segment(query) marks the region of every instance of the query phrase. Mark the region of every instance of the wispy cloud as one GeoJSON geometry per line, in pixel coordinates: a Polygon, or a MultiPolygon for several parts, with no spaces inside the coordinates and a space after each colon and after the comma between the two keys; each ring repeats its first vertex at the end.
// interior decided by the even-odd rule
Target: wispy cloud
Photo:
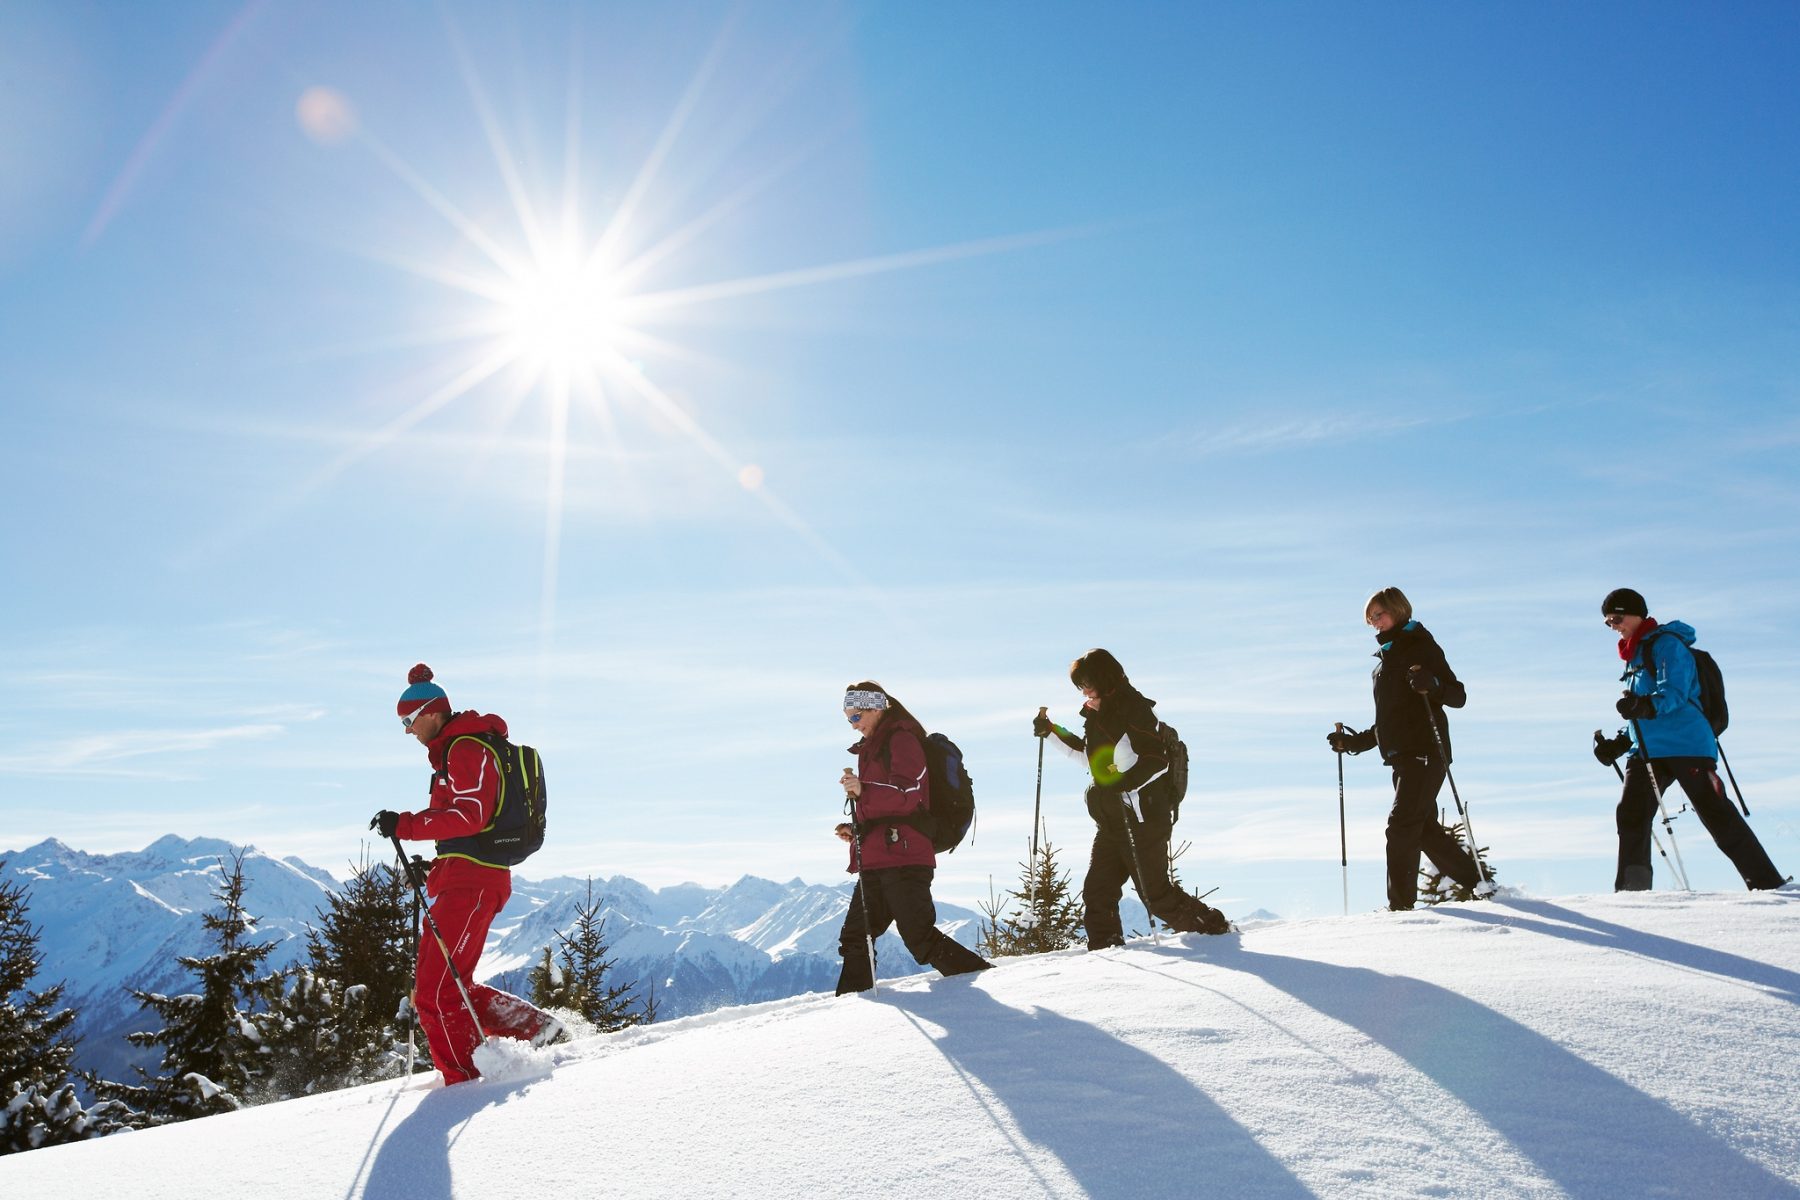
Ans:
{"type": "Polygon", "coordinates": [[[1397,417],[1358,413],[1295,417],[1275,420],[1253,420],[1195,430],[1170,433],[1161,440],[1164,445],[1197,457],[1275,453],[1292,449],[1395,436],[1466,419],[1466,414],[1397,417]]]}
{"type": "Polygon", "coordinates": [[[73,738],[40,746],[28,754],[0,755],[0,774],[30,777],[95,777],[175,780],[190,777],[193,772],[168,766],[128,765],[172,756],[185,761],[229,744],[273,738],[285,732],[285,725],[261,723],[189,731],[129,730],[73,738]]]}

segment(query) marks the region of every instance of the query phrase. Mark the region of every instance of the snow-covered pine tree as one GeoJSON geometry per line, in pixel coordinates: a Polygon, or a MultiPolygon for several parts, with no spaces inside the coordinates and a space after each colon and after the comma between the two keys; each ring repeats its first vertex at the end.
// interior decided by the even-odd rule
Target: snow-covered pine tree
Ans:
{"type": "Polygon", "coordinates": [[[359,986],[367,989],[357,1031],[363,1035],[378,1034],[382,1028],[393,1024],[413,986],[415,951],[411,908],[412,889],[394,864],[364,861],[353,866],[351,877],[341,893],[328,896],[328,908],[318,910],[318,924],[309,928],[307,946],[310,967],[315,975],[340,981],[346,988],[359,986]]]}
{"type": "Polygon", "coordinates": [[[1029,855],[1022,865],[1018,890],[1004,893],[981,908],[986,918],[977,946],[986,957],[1040,953],[1078,945],[1084,937],[1083,911],[1080,901],[1069,894],[1069,876],[1057,868],[1054,846],[1045,840],[1034,861],[1029,855]]]}
{"type": "Polygon", "coordinates": [[[533,1004],[542,1009],[561,1009],[574,1011],[577,997],[571,983],[571,977],[556,958],[554,946],[545,946],[540,959],[528,975],[529,998],[533,1004]]]}
{"type": "MultiPolygon", "coordinates": [[[[268,1077],[253,1089],[254,1102],[331,1090],[404,1073],[404,1045],[413,1013],[409,998],[413,977],[411,888],[397,867],[364,861],[352,866],[352,875],[342,893],[331,895],[308,934],[308,963],[285,971],[267,1010],[254,1018],[267,1050],[268,1077]]],[[[419,1058],[417,1067],[429,1070],[429,1061],[419,1058]]]]}
{"type": "Polygon", "coordinates": [[[560,952],[552,956],[553,947],[545,947],[544,960],[530,973],[531,1000],[541,1007],[566,1009],[578,1014],[600,1032],[609,1032],[653,1022],[657,1011],[654,990],[640,1000],[636,995],[637,982],[614,984],[606,977],[616,963],[609,958],[600,901],[595,899],[592,878],[588,879],[585,903],[578,906],[576,919],[567,933],[556,934],[560,952]]]}
{"type": "Polygon", "coordinates": [[[69,1075],[75,1043],[66,1033],[78,1014],[72,1009],[58,1007],[65,988],[60,982],[39,992],[27,990],[39,969],[38,932],[30,923],[28,892],[22,883],[0,882],[0,1155],[99,1136],[123,1127],[127,1115],[122,1104],[103,1100],[90,1108],[82,1104],[69,1075]]]}
{"type": "Polygon", "coordinates": [[[215,936],[219,952],[203,958],[182,957],[177,960],[197,976],[200,992],[174,996],[131,990],[141,1007],[154,1011],[165,1021],[163,1029],[129,1034],[126,1039],[136,1046],[162,1046],[163,1054],[157,1075],[136,1067],[139,1084],[91,1080],[100,1097],[124,1101],[153,1126],[239,1109],[266,1056],[251,1015],[265,1007],[279,976],[261,977],[256,972],[277,943],[250,941],[256,921],[242,906],[246,889],[241,850],[234,855],[213,895],[221,907],[202,916],[203,925],[215,936]]]}
{"type": "MultiPolygon", "coordinates": [[[[1474,899],[1472,889],[1461,886],[1454,880],[1441,874],[1427,857],[1422,864],[1419,882],[1419,903],[1428,906],[1449,902],[1460,902],[1474,899]]],[[[1469,847],[1461,821],[1451,822],[1444,820],[1444,813],[1440,810],[1439,823],[1445,833],[1454,839],[1458,847],[1466,853],[1469,847]]],[[[1476,851],[1475,856],[1482,865],[1488,879],[1493,880],[1497,874],[1487,858],[1488,847],[1483,846],[1476,851]]]]}
{"type": "Polygon", "coordinates": [[[245,1102],[258,1104],[347,1087],[405,1074],[405,1054],[391,1024],[379,1025],[374,1036],[362,1036],[368,989],[360,985],[342,986],[338,981],[319,975],[307,965],[297,964],[275,978],[268,1008],[249,1017],[263,1042],[263,1073],[251,1081],[245,1102]]]}

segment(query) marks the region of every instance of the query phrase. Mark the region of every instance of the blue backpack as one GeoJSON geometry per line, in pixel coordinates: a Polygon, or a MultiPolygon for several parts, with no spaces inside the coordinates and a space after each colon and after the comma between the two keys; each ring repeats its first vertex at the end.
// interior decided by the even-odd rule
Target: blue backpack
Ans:
{"type": "Polygon", "coordinates": [[[924,742],[929,777],[930,815],[930,835],[935,853],[952,852],[970,831],[976,813],[972,785],[961,751],[949,738],[939,732],[928,735],[924,742]]]}

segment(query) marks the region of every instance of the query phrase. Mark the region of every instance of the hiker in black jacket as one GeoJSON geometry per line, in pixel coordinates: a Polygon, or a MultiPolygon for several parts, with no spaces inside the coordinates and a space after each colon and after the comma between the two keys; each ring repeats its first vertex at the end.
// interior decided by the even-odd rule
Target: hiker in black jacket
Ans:
{"type": "Polygon", "coordinates": [[[1432,635],[1412,617],[1412,606],[1400,589],[1391,586],[1372,595],[1365,606],[1365,622],[1374,629],[1379,646],[1373,677],[1375,724],[1365,731],[1335,730],[1327,736],[1333,751],[1359,753],[1379,746],[1382,759],[1391,769],[1396,795],[1386,828],[1387,887],[1390,911],[1411,910],[1416,902],[1421,851],[1444,875],[1481,896],[1492,894],[1492,885],[1483,881],[1475,861],[1440,824],[1435,803],[1447,773],[1451,743],[1445,708],[1463,708],[1467,694],[1432,635]],[[1443,754],[1430,726],[1434,712],[1443,754]]]}
{"type": "Polygon", "coordinates": [[[1093,649],[1071,664],[1070,679],[1084,697],[1082,736],[1052,723],[1046,715],[1033,720],[1034,735],[1048,737],[1089,768],[1093,781],[1086,791],[1086,806],[1097,827],[1088,872],[1082,888],[1089,950],[1125,944],[1119,906],[1126,880],[1133,880],[1148,911],[1174,931],[1219,934],[1230,930],[1224,915],[1177,887],[1169,877],[1169,845],[1174,814],[1161,784],[1169,766],[1151,701],[1133,688],[1117,660],[1104,649],[1093,649]]]}

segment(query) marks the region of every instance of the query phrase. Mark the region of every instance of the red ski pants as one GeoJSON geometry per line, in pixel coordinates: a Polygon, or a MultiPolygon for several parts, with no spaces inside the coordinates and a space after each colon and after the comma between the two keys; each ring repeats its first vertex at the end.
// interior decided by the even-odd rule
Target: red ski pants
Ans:
{"type": "MultiPolygon", "coordinates": [[[[547,1016],[522,998],[474,982],[474,974],[490,926],[510,895],[510,886],[450,886],[440,891],[431,903],[430,914],[466,987],[485,1034],[530,1040],[542,1030],[547,1016]]],[[[481,1037],[429,923],[421,931],[414,1002],[433,1062],[448,1085],[480,1077],[472,1057],[481,1037]]]]}

